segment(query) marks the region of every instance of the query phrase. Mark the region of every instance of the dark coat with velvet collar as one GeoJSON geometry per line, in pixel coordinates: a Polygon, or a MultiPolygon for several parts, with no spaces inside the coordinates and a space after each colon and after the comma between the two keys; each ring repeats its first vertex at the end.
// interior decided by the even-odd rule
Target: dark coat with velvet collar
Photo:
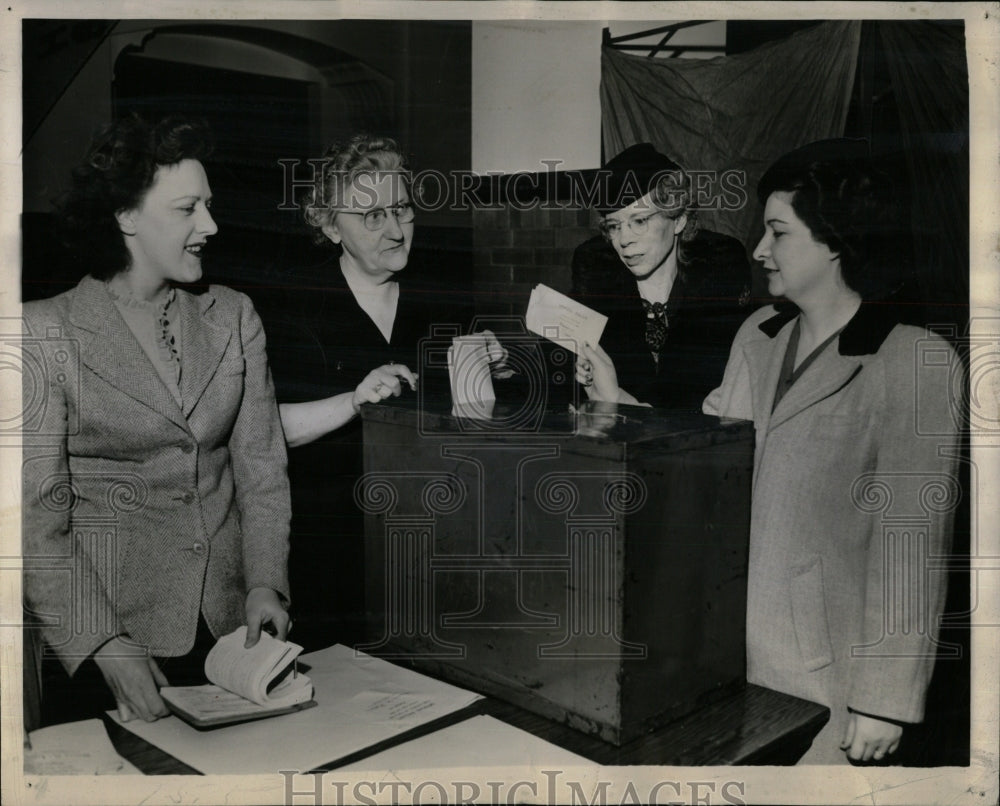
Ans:
{"type": "Polygon", "coordinates": [[[906,722],[920,722],[935,657],[937,622],[944,601],[945,574],[929,570],[949,552],[953,512],[960,498],[956,472],[957,419],[951,392],[956,356],[944,340],[921,329],[899,324],[890,305],[864,304],[838,337],[793,384],[772,412],[772,405],[795,313],[768,307],[755,312],[740,329],[732,348],[722,384],[704,401],[705,413],[753,420],[756,430],[747,612],[748,679],[752,682],[831,706],[832,718],[803,762],[845,761],[838,747],[850,708],[874,716],[906,722]]]}
{"type": "Polygon", "coordinates": [[[176,300],[181,320],[181,408],[164,384],[113,303],[103,283],[87,277],[65,294],[24,305],[25,355],[37,372],[26,375],[24,387],[26,422],[23,474],[24,593],[28,607],[48,623],[42,634],[71,672],[107,640],[123,632],[158,656],[181,656],[193,645],[200,611],[216,637],[245,623],[244,597],[250,587],[269,587],[288,598],[287,562],[290,510],[285,447],[266,358],[264,330],[247,296],[217,285],[198,295],[178,289],[176,300]]]}

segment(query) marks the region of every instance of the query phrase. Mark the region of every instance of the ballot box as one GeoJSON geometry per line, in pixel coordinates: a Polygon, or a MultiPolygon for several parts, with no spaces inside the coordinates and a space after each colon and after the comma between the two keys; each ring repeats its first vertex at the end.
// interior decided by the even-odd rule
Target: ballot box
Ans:
{"type": "Polygon", "coordinates": [[[411,397],[362,408],[365,468],[354,495],[365,513],[365,585],[370,639],[360,648],[373,655],[396,660],[621,744],[744,685],[746,575],[754,428],[750,423],[639,407],[586,403],[578,409],[506,413],[500,406],[488,417],[459,417],[411,397]]]}

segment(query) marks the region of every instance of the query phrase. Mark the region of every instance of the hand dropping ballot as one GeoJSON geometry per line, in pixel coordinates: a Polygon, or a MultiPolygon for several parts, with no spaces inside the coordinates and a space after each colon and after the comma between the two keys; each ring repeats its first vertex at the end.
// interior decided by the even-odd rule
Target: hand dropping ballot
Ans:
{"type": "Polygon", "coordinates": [[[593,346],[599,344],[608,317],[540,283],[532,290],[525,318],[528,330],[553,341],[578,354],[582,344],[586,342],[593,346]]]}
{"type": "Polygon", "coordinates": [[[453,409],[454,416],[476,419],[491,419],[495,403],[487,339],[483,333],[474,335],[454,337],[448,351],[448,362],[453,409]]]}
{"type": "Polygon", "coordinates": [[[302,649],[300,645],[275,639],[265,632],[261,633],[258,643],[249,649],[245,649],[246,625],[218,640],[206,657],[205,673],[212,685],[160,688],[160,694],[170,709],[183,719],[198,728],[208,728],[287,713],[314,706],[312,681],[296,671],[295,662],[302,649]]]}

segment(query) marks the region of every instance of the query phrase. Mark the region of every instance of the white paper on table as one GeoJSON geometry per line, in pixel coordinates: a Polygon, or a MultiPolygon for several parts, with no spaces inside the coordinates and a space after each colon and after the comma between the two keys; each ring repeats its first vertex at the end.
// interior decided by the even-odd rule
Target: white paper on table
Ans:
{"type": "Polygon", "coordinates": [[[517,728],[487,715],[478,715],[462,722],[401,744],[340,768],[344,771],[385,770],[422,770],[493,767],[530,770],[545,769],[565,769],[577,766],[593,767],[595,763],[517,728]]]}
{"type": "Polygon", "coordinates": [[[593,346],[598,344],[607,321],[606,316],[543,284],[537,284],[531,293],[525,319],[528,330],[560,344],[578,354],[580,346],[585,342],[593,346]]]}
{"type": "MultiPolygon", "coordinates": [[[[275,773],[283,770],[304,772],[340,759],[463,708],[479,700],[481,696],[339,645],[299,657],[313,682],[316,707],[286,715],[204,731],[200,731],[173,716],[148,723],[135,719],[120,725],[184,763],[206,774],[232,774],[275,773]]],[[[108,712],[110,717],[118,721],[116,712],[108,712]]]]}
{"type": "Polygon", "coordinates": [[[119,755],[112,744],[100,718],[54,725],[36,730],[29,734],[31,747],[24,750],[24,775],[142,775],[141,771],[119,755]]]}

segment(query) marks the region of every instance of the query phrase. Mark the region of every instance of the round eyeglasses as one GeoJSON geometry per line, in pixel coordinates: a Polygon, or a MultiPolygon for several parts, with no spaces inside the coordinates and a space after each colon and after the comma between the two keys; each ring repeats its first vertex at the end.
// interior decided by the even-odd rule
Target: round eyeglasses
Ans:
{"type": "MultiPolygon", "coordinates": [[[[660,210],[642,215],[634,215],[627,219],[626,224],[629,230],[635,235],[640,236],[644,234],[648,231],[650,219],[659,214],[666,214],[666,211],[660,210]]],[[[608,241],[621,235],[623,225],[621,221],[613,220],[603,220],[597,225],[602,234],[608,241]]]]}
{"type": "Polygon", "coordinates": [[[397,223],[402,224],[408,223],[414,220],[415,214],[414,206],[410,202],[406,202],[382,208],[376,208],[366,211],[360,211],[337,209],[338,213],[362,216],[365,227],[371,231],[377,231],[384,227],[388,219],[388,214],[392,214],[397,223]]]}

